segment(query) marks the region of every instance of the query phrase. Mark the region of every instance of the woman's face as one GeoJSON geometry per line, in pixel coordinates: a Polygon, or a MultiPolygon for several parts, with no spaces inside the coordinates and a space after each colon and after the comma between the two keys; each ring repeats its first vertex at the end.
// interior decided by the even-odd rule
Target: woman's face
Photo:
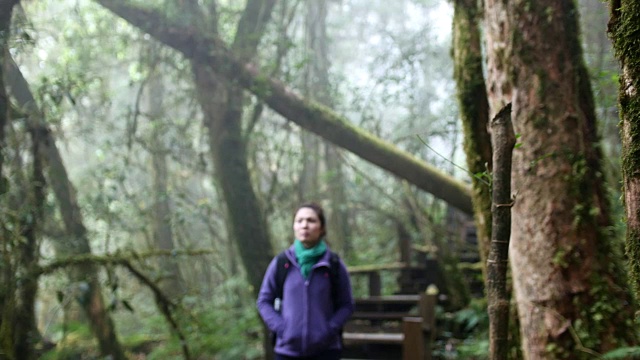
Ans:
{"type": "Polygon", "coordinates": [[[324,234],[325,230],[318,216],[314,210],[310,208],[303,207],[298,210],[294,218],[293,228],[295,237],[307,248],[312,247],[319,243],[320,239],[324,234]]]}

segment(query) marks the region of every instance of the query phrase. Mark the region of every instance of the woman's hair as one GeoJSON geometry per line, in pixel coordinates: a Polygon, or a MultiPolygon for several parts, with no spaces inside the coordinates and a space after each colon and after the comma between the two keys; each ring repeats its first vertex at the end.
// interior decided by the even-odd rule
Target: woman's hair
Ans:
{"type": "Polygon", "coordinates": [[[322,227],[325,231],[326,233],[326,222],[323,208],[318,204],[313,202],[308,202],[310,203],[305,203],[301,205],[295,210],[294,214],[294,218],[295,220],[295,216],[300,209],[305,208],[309,208],[313,210],[315,212],[319,219],[320,223],[322,227]]]}

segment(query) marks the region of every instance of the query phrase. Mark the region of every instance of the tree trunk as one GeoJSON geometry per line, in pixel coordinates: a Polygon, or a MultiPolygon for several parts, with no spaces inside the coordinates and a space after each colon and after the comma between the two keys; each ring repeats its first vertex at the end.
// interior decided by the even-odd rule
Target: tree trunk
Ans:
{"type": "Polygon", "coordinates": [[[211,34],[202,34],[193,28],[187,28],[172,22],[162,15],[152,10],[148,10],[125,4],[120,0],[95,0],[105,7],[135,26],[155,37],[159,41],[181,52],[189,59],[195,59],[201,64],[205,64],[249,91],[261,99],[277,112],[289,120],[339,146],[386,170],[428,192],[468,214],[473,212],[468,185],[441,172],[429,165],[360,129],[350,124],[343,118],[322,106],[302,99],[278,81],[264,76],[252,65],[237,59],[222,42],[219,38],[211,34]]]}
{"type": "Polygon", "coordinates": [[[1,266],[3,271],[2,296],[2,317],[0,321],[0,335],[1,343],[0,354],[6,355],[8,359],[19,359],[32,360],[38,358],[34,347],[40,339],[36,324],[35,313],[35,304],[38,288],[38,278],[34,270],[38,266],[39,256],[39,239],[42,220],[42,208],[44,184],[41,159],[38,153],[41,140],[36,131],[30,130],[32,142],[30,152],[32,163],[23,164],[23,160],[14,158],[21,155],[19,145],[12,151],[4,151],[12,155],[10,172],[13,180],[11,191],[3,196],[2,206],[6,209],[2,217],[3,224],[10,224],[10,226],[3,226],[2,243],[3,256],[1,266]]]}
{"type": "Polygon", "coordinates": [[[494,119],[491,124],[494,169],[492,175],[492,232],[491,243],[487,266],[487,297],[490,328],[490,359],[495,360],[507,359],[508,350],[509,318],[510,309],[507,282],[508,258],[508,251],[511,228],[511,185],[512,152],[516,141],[511,121],[511,104],[508,104],[494,119]]]}
{"type": "Polygon", "coordinates": [[[320,173],[321,158],[320,153],[320,139],[313,134],[306,132],[301,132],[300,135],[302,158],[302,168],[299,174],[298,189],[298,203],[313,201],[318,201],[321,193],[320,183],[319,179],[320,173]]]}
{"type": "MultiPolygon", "coordinates": [[[[9,65],[9,72],[7,79],[11,85],[12,93],[17,102],[29,114],[29,124],[43,136],[43,145],[40,149],[40,155],[46,162],[48,179],[56,197],[58,204],[69,238],[65,243],[57,242],[53,243],[57,256],[87,254],[91,252],[80,209],[75,196],[75,190],[69,179],[61,156],[50,131],[43,122],[34,98],[25,79],[16,64],[11,59],[9,65]]],[[[101,284],[98,280],[98,269],[91,265],[83,265],[78,268],[70,271],[69,276],[72,280],[81,284],[82,294],[80,304],[90,320],[90,326],[98,341],[101,353],[105,356],[110,356],[115,360],[122,360],[126,359],[124,352],[117,339],[115,327],[107,312],[102,296],[101,284]]]]}
{"type": "Polygon", "coordinates": [[[453,46],[454,76],[457,86],[457,95],[464,132],[464,147],[468,169],[472,174],[472,197],[480,256],[483,267],[483,273],[486,273],[486,260],[489,252],[491,232],[491,197],[490,180],[488,176],[492,170],[492,151],[490,137],[487,130],[489,112],[487,95],[483,73],[483,61],[481,49],[479,20],[481,20],[481,11],[476,0],[455,0],[454,5],[453,34],[453,46]]]}
{"type": "MultiPolygon", "coordinates": [[[[489,253],[492,230],[491,181],[489,174],[493,172],[491,139],[488,130],[489,108],[487,91],[483,71],[483,61],[481,47],[481,31],[479,22],[482,18],[482,10],[477,1],[457,0],[454,3],[453,51],[454,65],[454,75],[457,85],[457,94],[464,131],[464,145],[468,169],[473,174],[472,181],[472,198],[474,206],[475,223],[477,232],[479,251],[485,283],[488,279],[487,274],[487,261],[489,253]]],[[[513,322],[509,324],[510,330],[510,340],[509,345],[511,357],[520,357],[519,350],[519,336],[516,311],[514,306],[511,310],[513,322]]]]}
{"type": "MultiPolygon", "coordinates": [[[[273,256],[273,252],[263,212],[252,184],[247,162],[246,144],[242,134],[241,120],[242,116],[243,92],[234,85],[219,77],[208,65],[192,59],[195,83],[198,89],[198,96],[205,118],[205,124],[209,133],[210,146],[217,179],[220,185],[228,208],[232,229],[249,281],[255,294],[259,290],[264,272],[273,256]]],[[[265,26],[268,21],[274,4],[274,0],[264,1],[249,1],[238,25],[233,47],[237,54],[248,60],[254,57],[265,26]]]]}
{"type": "Polygon", "coordinates": [[[515,0],[505,2],[488,0],[486,4],[487,36],[490,113],[494,113],[511,99],[513,103],[513,126],[521,145],[514,153],[513,189],[517,194],[512,214],[513,222],[510,255],[514,289],[520,318],[523,351],[526,359],[544,359],[555,358],[580,359],[634,342],[633,311],[625,277],[620,270],[621,258],[613,238],[606,230],[612,224],[604,192],[592,98],[581,53],[577,15],[573,2],[546,0],[525,3],[515,0]]]}
{"type": "MultiPolygon", "coordinates": [[[[17,313],[22,313],[18,299],[18,289],[15,269],[20,265],[20,256],[12,255],[13,243],[20,243],[21,238],[16,241],[14,233],[2,225],[0,237],[0,280],[2,280],[0,284],[0,353],[9,360],[17,359],[18,352],[22,350],[24,339],[19,339],[28,333],[27,327],[33,324],[27,319],[19,319],[17,313]],[[28,320],[22,331],[17,327],[17,320],[28,320]]],[[[10,56],[9,49],[10,30],[13,8],[18,2],[17,0],[0,0],[0,150],[4,151],[6,146],[5,135],[5,127],[10,123],[10,106],[5,85],[5,73],[6,65],[10,56]]],[[[9,179],[4,176],[4,154],[0,158],[0,194],[5,195],[9,189],[9,179]]],[[[31,357],[29,351],[26,355],[31,357]]]]}
{"type": "Polygon", "coordinates": [[[220,186],[228,209],[232,233],[237,245],[253,291],[257,292],[262,281],[263,274],[273,255],[272,248],[259,202],[252,185],[246,158],[246,145],[242,137],[240,122],[242,99],[242,94],[236,91],[232,93],[228,92],[227,84],[202,64],[193,63],[194,76],[198,92],[198,98],[204,114],[209,136],[211,153],[215,169],[215,176],[220,186]]]}
{"type": "MultiPolygon", "coordinates": [[[[306,72],[306,97],[332,109],[334,101],[332,97],[329,75],[330,64],[326,22],[328,1],[313,1],[307,3],[307,15],[306,19],[307,33],[307,47],[310,58],[306,72]]],[[[324,179],[328,201],[327,211],[328,215],[328,237],[334,250],[340,252],[344,258],[348,255],[349,249],[350,228],[348,223],[349,215],[345,205],[348,201],[345,187],[342,162],[339,148],[329,142],[323,142],[324,150],[324,160],[327,175],[324,179]]],[[[320,163],[320,153],[316,162],[320,163]]],[[[310,134],[306,136],[314,136],[310,134]]]]}
{"type": "MultiPolygon", "coordinates": [[[[9,103],[4,81],[5,70],[4,66],[7,62],[10,55],[9,50],[10,26],[14,6],[20,1],[18,0],[0,0],[0,149],[3,149],[5,145],[5,127],[7,126],[9,117],[9,103]]],[[[0,195],[6,191],[7,181],[3,174],[3,159],[0,155],[0,195]]]]}
{"type": "MultiPolygon", "coordinates": [[[[156,68],[151,71],[148,92],[148,104],[149,108],[147,112],[152,123],[152,134],[150,139],[153,174],[154,203],[153,208],[153,231],[155,244],[158,249],[171,251],[175,249],[173,235],[168,178],[167,150],[164,144],[164,129],[166,125],[163,121],[164,88],[160,71],[156,68]]],[[[159,261],[160,279],[160,285],[163,292],[172,299],[177,299],[185,293],[186,287],[183,280],[178,263],[175,257],[160,257],[159,261]]]]}
{"type": "Polygon", "coordinates": [[[637,34],[640,26],[640,5],[637,1],[621,0],[611,0],[611,17],[609,25],[609,33],[612,39],[616,55],[621,64],[619,104],[621,122],[622,152],[622,170],[624,190],[624,201],[627,220],[626,249],[630,264],[630,271],[632,282],[636,297],[640,297],[640,138],[640,67],[640,45],[637,34]]]}
{"type": "Polygon", "coordinates": [[[345,182],[342,157],[340,148],[332,144],[327,143],[325,146],[325,159],[329,175],[327,180],[329,204],[328,208],[329,212],[328,217],[328,229],[332,243],[336,250],[341,253],[343,258],[348,259],[352,251],[353,247],[351,243],[352,238],[351,233],[351,227],[349,223],[350,216],[349,211],[349,199],[348,192],[345,188],[345,182]]]}

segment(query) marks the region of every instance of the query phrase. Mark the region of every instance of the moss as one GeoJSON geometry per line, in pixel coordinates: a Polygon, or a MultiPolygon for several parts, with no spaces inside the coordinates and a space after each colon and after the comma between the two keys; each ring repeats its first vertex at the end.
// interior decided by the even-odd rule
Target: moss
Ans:
{"type": "Polygon", "coordinates": [[[595,210],[595,206],[588,197],[586,199],[583,195],[591,192],[592,184],[592,169],[589,168],[587,160],[584,154],[580,154],[568,153],[567,156],[572,167],[571,172],[565,179],[570,185],[570,193],[572,197],[579,200],[583,198],[583,201],[578,201],[574,206],[573,212],[574,216],[574,228],[578,229],[583,225],[588,226],[594,222],[594,215],[598,213],[597,209],[595,210]]]}
{"type": "Polygon", "coordinates": [[[629,260],[629,264],[630,278],[632,279],[631,284],[636,298],[640,297],[640,288],[639,284],[640,274],[640,232],[635,229],[630,229],[627,233],[626,245],[625,249],[627,257],[629,260]]]}
{"type": "Polygon", "coordinates": [[[558,266],[566,269],[568,267],[568,263],[566,259],[567,255],[570,251],[568,249],[564,248],[559,248],[554,255],[552,259],[552,263],[558,266]]]}
{"type": "Polygon", "coordinates": [[[640,3],[636,1],[612,1],[612,7],[614,8],[612,12],[612,21],[609,29],[614,45],[616,56],[630,71],[630,78],[635,80],[634,86],[638,89],[638,82],[640,78],[640,42],[637,41],[640,30],[640,3]]]}
{"type": "Polygon", "coordinates": [[[593,270],[590,280],[590,285],[586,299],[590,303],[577,306],[580,322],[576,331],[580,338],[584,347],[592,349],[600,349],[606,345],[605,350],[635,344],[637,340],[637,335],[634,330],[632,311],[634,301],[627,289],[620,287],[611,287],[612,278],[619,284],[627,284],[627,278],[626,273],[620,265],[622,261],[622,254],[618,246],[619,242],[605,240],[610,238],[607,229],[601,228],[597,230],[598,236],[596,254],[599,267],[593,270]],[[604,345],[601,339],[606,339],[610,342],[604,345]]]}
{"type": "MultiPolygon", "coordinates": [[[[596,265],[589,280],[588,294],[577,293],[574,297],[574,308],[577,312],[573,325],[573,335],[580,340],[578,344],[586,349],[599,350],[626,345],[633,343],[635,336],[629,329],[633,329],[633,325],[630,321],[630,312],[626,311],[631,300],[626,289],[617,287],[613,290],[610,283],[614,278],[617,284],[626,284],[625,275],[621,270],[622,256],[615,240],[606,227],[597,227],[596,232],[595,248],[596,265]],[[613,336],[609,336],[613,330],[619,332],[613,336]],[[610,328],[611,324],[615,324],[615,330],[610,328]],[[607,343],[602,342],[606,339],[607,343]]],[[[569,191],[572,197],[578,200],[574,206],[574,229],[579,234],[589,231],[593,231],[596,218],[600,216],[600,208],[593,203],[593,198],[583,196],[594,192],[594,188],[598,186],[595,179],[597,170],[590,166],[585,153],[572,153],[567,150],[564,155],[572,166],[571,171],[564,179],[570,183],[569,191]]],[[[564,249],[558,252],[558,260],[567,266],[575,266],[582,261],[579,249],[582,245],[577,243],[577,249],[564,249]]]]}
{"type": "MultiPolygon", "coordinates": [[[[629,137],[623,139],[622,159],[621,163],[623,176],[626,182],[640,177],[640,97],[638,93],[640,89],[640,43],[637,38],[640,33],[640,2],[633,1],[613,0],[611,4],[611,20],[609,26],[609,32],[612,39],[616,56],[620,61],[626,72],[621,77],[619,98],[620,102],[620,118],[625,123],[621,127],[626,128],[629,137]]],[[[629,260],[630,273],[631,281],[636,297],[640,297],[640,290],[637,286],[640,282],[640,229],[629,226],[626,241],[626,250],[629,260]]],[[[630,218],[640,218],[640,214],[626,214],[630,218]]]]}
{"type": "Polygon", "coordinates": [[[7,301],[6,298],[2,305],[2,311],[0,315],[3,319],[0,319],[0,354],[1,354],[0,358],[10,360],[15,360],[15,346],[13,326],[14,325],[13,316],[15,305],[12,301],[7,301]]]}
{"type": "Polygon", "coordinates": [[[534,118],[532,122],[533,126],[537,129],[544,129],[548,127],[549,125],[549,119],[547,116],[541,115],[542,116],[537,116],[534,118]]]}
{"type": "MultiPolygon", "coordinates": [[[[620,94],[621,104],[621,118],[627,122],[629,134],[632,140],[625,142],[622,155],[622,171],[625,178],[636,178],[640,176],[640,96],[629,97],[623,89],[620,94]]],[[[639,92],[640,88],[636,88],[639,92]]]]}
{"type": "Polygon", "coordinates": [[[627,120],[630,126],[630,133],[635,142],[630,145],[623,154],[622,162],[624,176],[638,176],[640,167],[640,128],[640,97],[638,93],[640,89],[640,43],[637,38],[640,31],[640,4],[636,1],[621,1],[619,9],[612,14],[612,20],[610,30],[616,55],[628,72],[626,80],[630,82],[635,90],[635,94],[629,94],[624,83],[621,83],[620,102],[621,118],[627,120]]]}
{"type": "Polygon", "coordinates": [[[491,144],[487,129],[489,107],[482,67],[483,61],[480,49],[479,9],[475,1],[456,0],[454,4],[453,37],[454,78],[456,82],[457,94],[464,134],[464,150],[467,155],[467,167],[470,173],[475,175],[472,179],[473,196],[472,200],[478,233],[481,260],[485,260],[488,254],[491,225],[491,201],[490,188],[483,176],[492,169],[491,144]]]}

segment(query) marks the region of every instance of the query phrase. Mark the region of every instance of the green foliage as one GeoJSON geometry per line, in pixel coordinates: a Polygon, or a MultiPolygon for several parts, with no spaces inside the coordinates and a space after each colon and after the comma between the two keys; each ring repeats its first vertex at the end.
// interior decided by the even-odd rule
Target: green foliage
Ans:
{"type": "Polygon", "coordinates": [[[56,347],[42,356],[41,360],[68,360],[88,357],[97,356],[96,344],[90,329],[86,323],[72,321],[65,324],[58,324],[53,327],[52,338],[56,343],[56,347]]]}
{"type": "MultiPolygon", "coordinates": [[[[180,317],[184,320],[184,327],[190,352],[196,358],[245,359],[259,359],[262,355],[262,351],[260,338],[262,326],[254,306],[244,306],[240,307],[230,304],[207,303],[199,305],[180,317]]],[[[182,359],[181,341],[175,336],[161,346],[157,347],[148,355],[147,359],[154,360],[182,359]]]]}
{"type": "Polygon", "coordinates": [[[474,339],[467,341],[463,342],[458,348],[457,359],[476,359],[474,360],[488,359],[489,349],[489,343],[488,339],[484,338],[485,339],[474,339]]]}
{"type": "Polygon", "coordinates": [[[433,354],[439,356],[444,359],[484,359],[488,358],[489,349],[488,335],[489,319],[488,319],[486,298],[472,300],[468,307],[452,313],[447,313],[440,311],[437,314],[442,338],[437,346],[438,350],[433,354]]]}
{"type": "Polygon", "coordinates": [[[622,347],[624,348],[619,348],[606,353],[602,357],[602,359],[640,359],[640,347],[622,347]]]}

